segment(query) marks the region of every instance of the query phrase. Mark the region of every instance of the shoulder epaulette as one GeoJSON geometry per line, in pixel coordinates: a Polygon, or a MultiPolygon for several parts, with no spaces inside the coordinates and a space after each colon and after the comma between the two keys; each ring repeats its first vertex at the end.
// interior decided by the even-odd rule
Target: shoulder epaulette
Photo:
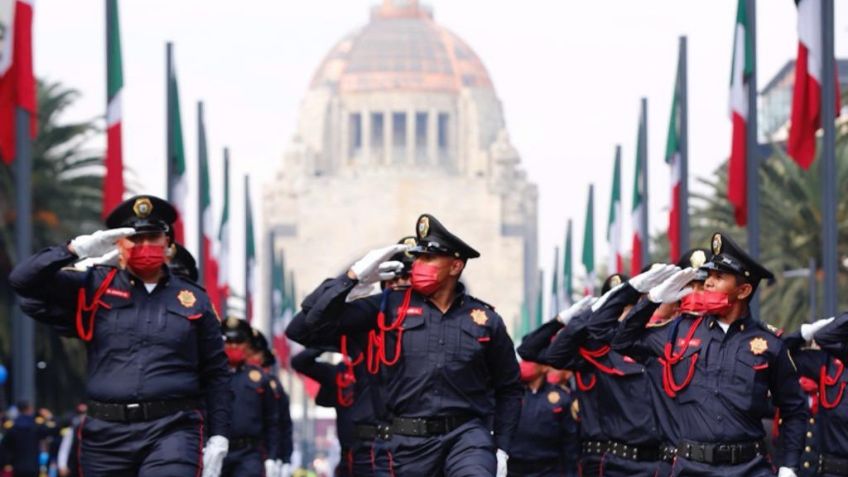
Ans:
{"type": "Polygon", "coordinates": [[[762,329],[763,329],[770,332],[776,336],[779,337],[783,334],[783,330],[776,327],[768,323],[762,322],[763,321],[758,321],[758,323],[762,329]]]}
{"type": "Polygon", "coordinates": [[[484,307],[488,308],[493,311],[495,311],[495,307],[492,305],[476,297],[469,295],[468,294],[469,298],[470,298],[478,302],[484,306],[484,307]]]}
{"type": "Polygon", "coordinates": [[[14,422],[11,420],[5,420],[3,424],[4,429],[10,429],[14,426],[14,422]]]}

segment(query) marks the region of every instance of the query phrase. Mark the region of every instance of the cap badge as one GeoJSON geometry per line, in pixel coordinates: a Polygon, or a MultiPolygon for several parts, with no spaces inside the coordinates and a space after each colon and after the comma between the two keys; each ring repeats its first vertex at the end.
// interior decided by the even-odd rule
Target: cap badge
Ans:
{"type": "Polygon", "coordinates": [[[261,381],[262,375],[263,374],[259,371],[254,369],[249,372],[248,376],[250,380],[254,382],[258,382],[261,381]]]}
{"type": "Polygon", "coordinates": [[[559,403],[561,398],[560,397],[559,393],[555,391],[550,391],[547,395],[547,399],[550,404],[555,404],[559,403]]]}
{"type": "Polygon", "coordinates": [[[427,236],[429,232],[430,223],[429,222],[429,217],[423,215],[419,220],[417,226],[417,231],[419,238],[427,236]]]}
{"type": "MultiPolygon", "coordinates": [[[[407,238],[403,240],[403,245],[405,245],[410,248],[417,246],[417,242],[414,238],[410,237],[407,238]]],[[[403,253],[408,257],[412,257],[412,255],[408,250],[403,253]]]]}
{"type": "Polygon", "coordinates": [[[768,343],[764,338],[760,337],[756,337],[751,340],[749,344],[752,354],[756,355],[760,355],[767,351],[768,347],[768,343]]]}
{"type": "Polygon", "coordinates": [[[134,214],[139,218],[144,218],[148,217],[151,213],[153,209],[153,205],[149,198],[143,197],[139,198],[134,202],[133,209],[134,214]]]}
{"type": "Polygon", "coordinates": [[[232,317],[227,318],[226,325],[229,328],[234,328],[238,327],[239,321],[239,319],[231,316],[232,317]]]}
{"type": "Polygon", "coordinates": [[[690,263],[693,269],[697,269],[703,266],[706,262],[706,257],[705,253],[701,250],[697,250],[692,253],[690,259],[690,263]]]}
{"type": "Polygon", "coordinates": [[[183,290],[178,293],[177,298],[181,305],[187,308],[193,307],[196,302],[196,298],[192,291],[187,290],[183,290]]]}
{"type": "Polygon", "coordinates": [[[712,243],[711,242],[713,254],[718,254],[721,252],[722,244],[722,239],[721,235],[717,233],[713,236],[712,243]]]}
{"type": "Polygon", "coordinates": [[[476,324],[480,326],[484,326],[488,321],[488,317],[485,311],[481,309],[475,309],[470,312],[472,320],[476,324]]]}

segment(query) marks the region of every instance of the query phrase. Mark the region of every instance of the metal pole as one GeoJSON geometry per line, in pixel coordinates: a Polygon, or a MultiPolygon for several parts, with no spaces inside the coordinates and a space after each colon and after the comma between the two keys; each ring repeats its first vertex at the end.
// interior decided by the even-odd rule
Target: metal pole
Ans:
{"type": "Polygon", "coordinates": [[[275,242],[275,233],[273,228],[269,227],[267,239],[268,241],[268,251],[270,259],[267,263],[270,263],[268,278],[268,297],[269,311],[267,325],[265,332],[267,336],[273,337],[273,324],[276,320],[280,319],[278,311],[276,307],[274,294],[275,286],[275,275],[278,265],[274,242],[275,242]]]}
{"type": "Polygon", "coordinates": [[[206,266],[204,250],[204,235],[205,219],[203,207],[204,181],[204,173],[208,178],[208,167],[206,145],[203,102],[199,100],[197,104],[198,126],[198,140],[197,195],[197,247],[198,255],[196,260],[198,273],[199,282],[209,290],[212,285],[205,283],[205,275],[204,270],[206,266]]]}
{"type": "Polygon", "coordinates": [[[640,126],[639,133],[641,137],[639,141],[640,147],[639,156],[642,162],[642,176],[643,206],[644,213],[640,214],[641,228],[646,235],[641,242],[642,251],[642,260],[644,264],[650,263],[650,237],[648,216],[649,206],[649,195],[648,180],[649,174],[647,154],[648,156],[648,138],[647,131],[648,127],[647,118],[647,111],[648,107],[647,98],[643,97],[641,101],[640,126]]]}
{"type": "Polygon", "coordinates": [[[808,282],[809,288],[810,316],[809,322],[811,323],[817,320],[817,280],[816,276],[817,270],[815,257],[810,257],[809,262],[808,282]]]}
{"type": "Polygon", "coordinates": [[[172,102],[171,80],[173,65],[173,44],[167,41],[166,46],[166,188],[167,186],[166,195],[168,201],[174,200],[173,156],[174,152],[172,148],[173,138],[173,127],[171,114],[172,102]]]}
{"type": "Polygon", "coordinates": [[[834,119],[835,115],[834,32],[834,0],[822,0],[822,31],[823,49],[822,72],[822,109],[821,113],[823,132],[821,159],[822,201],[822,265],[824,273],[824,294],[823,311],[825,316],[835,316],[837,312],[837,268],[838,264],[837,247],[837,174],[835,155],[835,128],[834,119]]]}
{"type": "Polygon", "coordinates": [[[690,246],[689,212],[688,205],[688,98],[687,55],[687,37],[682,35],[679,39],[679,56],[678,71],[680,127],[679,147],[680,159],[680,181],[679,202],[681,209],[679,215],[679,238],[681,251],[689,250],[690,246]]]}
{"type": "MultiPolygon", "coordinates": [[[[22,108],[16,108],[15,122],[16,132],[16,155],[14,165],[16,172],[16,206],[17,212],[15,232],[18,264],[32,254],[32,201],[31,184],[32,162],[32,146],[30,134],[30,114],[22,108]]],[[[34,404],[35,390],[34,322],[21,311],[16,299],[16,305],[13,309],[12,331],[13,365],[12,375],[13,395],[15,400],[25,400],[34,404]]]]}
{"type": "Polygon", "coordinates": [[[249,224],[251,228],[253,227],[252,220],[252,212],[250,209],[249,186],[249,176],[245,173],[244,180],[244,197],[245,229],[244,264],[244,299],[245,319],[252,322],[251,309],[252,294],[250,288],[250,267],[249,246],[247,241],[253,238],[247,236],[247,225],[249,224]]]}
{"type": "MultiPolygon", "coordinates": [[[[747,216],[748,248],[749,255],[755,260],[759,259],[760,252],[759,193],[759,180],[758,176],[759,166],[757,118],[757,100],[756,31],[756,0],[747,0],[746,4],[748,17],[747,34],[754,53],[751,57],[751,73],[748,78],[747,93],[748,98],[747,117],[746,164],[747,216]]],[[[757,295],[750,300],[751,314],[755,317],[759,315],[759,300],[757,295]]]]}

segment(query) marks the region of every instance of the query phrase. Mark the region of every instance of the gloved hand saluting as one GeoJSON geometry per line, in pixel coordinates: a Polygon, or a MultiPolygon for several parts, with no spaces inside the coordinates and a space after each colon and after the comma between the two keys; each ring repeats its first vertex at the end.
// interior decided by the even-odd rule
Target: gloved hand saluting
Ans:
{"type": "Polygon", "coordinates": [[[680,270],[678,266],[667,264],[656,264],[648,270],[635,276],[629,280],[629,284],[637,291],[641,294],[647,293],[651,289],[660,284],[675,273],[680,270]]]}
{"type": "Polygon", "coordinates": [[[816,333],[823,328],[829,324],[834,320],[834,317],[829,317],[831,318],[821,319],[809,324],[801,324],[800,331],[801,335],[805,341],[809,341],[813,340],[816,333]]]}
{"type": "Polygon", "coordinates": [[[81,258],[98,257],[102,256],[113,249],[117,240],[132,235],[136,233],[135,229],[128,227],[114,229],[100,230],[88,235],[81,235],[73,239],[68,246],[69,251],[81,258]]]}
{"type": "Polygon", "coordinates": [[[76,270],[84,271],[96,265],[117,266],[119,259],[119,253],[117,249],[114,249],[99,257],[91,257],[81,260],[73,265],[76,270]]]}
{"type": "Polygon", "coordinates": [[[586,296],[573,304],[568,308],[560,312],[556,317],[557,320],[564,325],[567,325],[571,320],[573,318],[587,309],[598,299],[593,296],[586,296]]]}
{"type": "Polygon", "coordinates": [[[228,439],[219,435],[210,437],[203,451],[203,468],[202,477],[219,477],[221,473],[224,459],[228,451],[228,439]]]}
{"type": "Polygon", "coordinates": [[[698,270],[689,267],[678,271],[660,284],[651,289],[648,293],[648,299],[655,303],[675,303],[693,291],[692,287],[685,287],[698,276],[698,270]]]}
{"type": "Polygon", "coordinates": [[[352,265],[348,273],[351,278],[356,279],[361,283],[365,284],[369,284],[384,280],[391,280],[402,270],[403,264],[398,261],[388,261],[394,254],[409,250],[409,246],[402,244],[397,244],[372,250],[359,260],[352,265]]]}

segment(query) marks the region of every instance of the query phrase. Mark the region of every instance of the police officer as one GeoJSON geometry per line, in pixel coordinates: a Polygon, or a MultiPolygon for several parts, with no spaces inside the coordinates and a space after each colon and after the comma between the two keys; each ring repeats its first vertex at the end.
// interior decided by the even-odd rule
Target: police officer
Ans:
{"type": "Polygon", "coordinates": [[[221,325],[225,341],[225,350],[232,375],[230,386],[234,396],[232,426],[229,450],[223,462],[221,477],[249,477],[278,476],[281,470],[276,461],[280,437],[277,399],[269,378],[261,368],[247,362],[248,346],[253,331],[246,321],[229,316],[221,325]]]}
{"type": "Polygon", "coordinates": [[[276,359],[263,333],[254,328],[247,353],[247,363],[262,368],[269,380],[270,385],[277,403],[280,435],[278,444],[277,465],[281,472],[283,477],[288,477],[291,473],[291,456],[293,452],[293,425],[290,413],[290,399],[273,369],[276,363],[276,359]]]}
{"type": "Polygon", "coordinates": [[[572,418],[570,411],[572,400],[571,395],[557,385],[546,381],[546,366],[529,361],[521,361],[520,366],[520,376],[525,388],[519,423],[512,440],[512,455],[508,462],[508,477],[557,477],[565,475],[576,475],[576,461],[571,460],[566,451],[577,443],[577,424],[572,418]]]}
{"type": "Polygon", "coordinates": [[[35,416],[32,405],[27,402],[19,402],[17,406],[19,414],[14,420],[7,420],[4,424],[4,433],[3,438],[0,442],[0,454],[5,466],[4,470],[11,471],[15,477],[37,477],[39,473],[39,459],[42,448],[43,441],[49,436],[52,431],[43,418],[35,416]]]}
{"type": "Polygon", "coordinates": [[[752,316],[748,305],[760,281],[773,279],[773,274],[754,260],[727,236],[716,233],[711,240],[714,257],[704,266],[709,270],[701,299],[703,315],[683,315],[672,325],[664,343],[650,337],[644,328],[659,303],[675,303],[692,291],[687,285],[697,274],[697,270],[687,267],[648,292],[648,299],[636,306],[624,323],[629,332],[617,336],[613,346],[619,350],[640,349],[660,357],[670,365],[665,374],[668,387],[678,404],[677,410],[680,436],[672,475],[735,476],[756,477],[774,475],[762,441],[765,433],[761,420],[768,413],[770,398],[781,413],[785,455],[778,476],[795,476],[799,465],[805,421],[808,417],[805,398],[799,387],[797,371],[785,346],[770,328],[752,316]]]}
{"type": "Polygon", "coordinates": [[[380,376],[385,386],[388,410],[392,418],[386,434],[389,439],[386,450],[392,472],[398,475],[422,476],[441,475],[505,475],[511,436],[517,423],[522,392],[513,346],[502,320],[491,306],[467,294],[459,279],[469,259],[479,257],[479,253],[447,229],[431,215],[423,214],[416,223],[417,246],[409,252],[416,256],[411,274],[412,288],[388,292],[383,300],[379,295],[346,302],[345,297],[354,286],[389,279],[402,268],[401,264],[382,263],[406,247],[398,245],[372,251],[353,265],[347,273],[332,281],[340,287],[329,287],[322,306],[314,306],[307,314],[307,325],[314,329],[345,333],[374,331],[380,335],[380,376]],[[488,422],[493,423],[493,435],[488,422]]]}
{"type": "Polygon", "coordinates": [[[20,296],[45,302],[62,311],[54,316],[73,317],[72,323],[63,322],[61,326],[75,330],[78,337],[87,343],[88,367],[87,394],[90,398],[87,417],[81,427],[81,466],[86,476],[127,475],[196,476],[201,465],[201,436],[211,435],[205,458],[226,454],[230,420],[229,380],[219,323],[204,292],[196,284],[170,273],[165,264],[174,251],[166,233],[176,219],[176,210],[165,200],[142,194],[119,204],[105,220],[109,230],[76,237],[68,244],[47,248],[19,264],[10,275],[10,283],[20,296]],[[82,271],[66,267],[81,258],[103,258],[118,249],[120,266],[95,265],[82,271]]]}

